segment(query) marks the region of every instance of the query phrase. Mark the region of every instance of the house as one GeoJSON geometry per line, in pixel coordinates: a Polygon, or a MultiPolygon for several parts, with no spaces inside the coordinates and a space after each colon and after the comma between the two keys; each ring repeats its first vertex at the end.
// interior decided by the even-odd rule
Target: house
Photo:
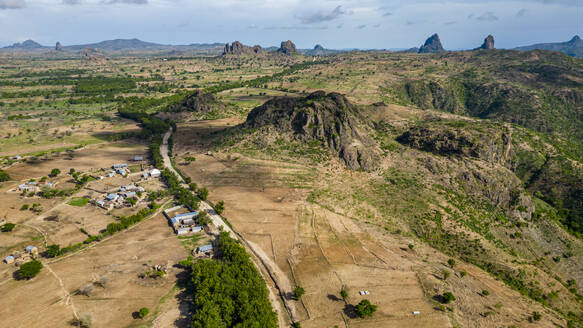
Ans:
{"type": "Polygon", "coordinates": [[[208,245],[204,245],[197,248],[197,252],[201,253],[205,253],[206,254],[212,251],[213,249],[213,248],[212,244],[206,244],[208,245]]]}
{"type": "Polygon", "coordinates": [[[196,233],[202,231],[202,226],[196,226],[191,228],[191,232],[196,233]]]}
{"type": "Polygon", "coordinates": [[[142,174],[142,178],[147,179],[149,177],[149,173],[146,171],[145,170],[142,174]]]}
{"type": "Polygon", "coordinates": [[[184,235],[189,233],[190,231],[190,229],[188,228],[180,228],[176,230],[176,234],[179,235],[184,235]]]}
{"type": "Polygon", "coordinates": [[[25,249],[26,252],[32,254],[38,254],[38,250],[37,247],[33,246],[27,246],[25,249]]]}
{"type": "Polygon", "coordinates": [[[136,197],[136,192],[126,192],[122,193],[122,195],[124,198],[131,198],[136,197]]]}
{"type": "Polygon", "coordinates": [[[10,255],[11,256],[7,256],[3,261],[7,264],[10,264],[14,262],[15,260],[15,258],[14,257],[10,255]]]}
{"type": "Polygon", "coordinates": [[[143,161],[143,156],[135,156],[133,159],[133,161],[143,161]]]}
{"type": "Polygon", "coordinates": [[[117,200],[119,196],[116,194],[111,193],[106,196],[106,200],[111,201],[115,201],[117,200]]]}
{"type": "Polygon", "coordinates": [[[122,168],[118,168],[116,171],[117,173],[123,176],[127,175],[126,174],[126,171],[122,168]]]}
{"type": "Polygon", "coordinates": [[[186,226],[193,226],[195,223],[193,219],[191,218],[187,219],[184,219],[182,222],[183,225],[186,226]]]}
{"type": "Polygon", "coordinates": [[[120,186],[119,191],[122,192],[126,191],[125,187],[121,187],[120,186]]]}
{"type": "Polygon", "coordinates": [[[178,219],[179,221],[184,222],[184,220],[192,219],[193,218],[197,217],[199,213],[196,211],[193,212],[176,215],[174,218],[178,219]]]}
{"type": "Polygon", "coordinates": [[[113,169],[117,169],[129,167],[128,166],[126,163],[122,163],[120,164],[114,164],[112,167],[113,169]]]}
{"type": "Polygon", "coordinates": [[[171,225],[175,230],[179,225],[180,227],[180,221],[176,220],[178,219],[172,218],[169,220],[171,225]]]}
{"type": "Polygon", "coordinates": [[[161,172],[157,169],[152,169],[149,173],[151,177],[159,177],[161,174],[161,172]]]}
{"type": "Polygon", "coordinates": [[[110,171],[105,175],[108,177],[114,177],[116,175],[115,171],[110,171]]]}
{"type": "Polygon", "coordinates": [[[107,210],[110,210],[112,208],[112,204],[111,203],[107,203],[102,200],[96,200],[95,203],[97,206],[107,210]]]}

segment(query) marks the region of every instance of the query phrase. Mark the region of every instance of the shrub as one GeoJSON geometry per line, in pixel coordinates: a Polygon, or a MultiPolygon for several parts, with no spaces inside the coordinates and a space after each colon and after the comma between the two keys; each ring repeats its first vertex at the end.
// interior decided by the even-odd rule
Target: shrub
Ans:
{"type": "Polygon", "coordinates": [[[482,295],[484,296],[488,296],[489,295],[489,291],[487,290],[482,290],[482,295]]]}
{"type": "Polygon", "coordinates": [[[23,204],[20,209],[22,211],[24,211],[29,209],[29,205],[27,204],[23,204]]]}
{"type": "Polygon", "coordinates": [[[370,303],[370,301],[366,299],[363,299],[356,307],[356,312],[359,317],[363,318],[372,316],[375,311],[376,313],[377,307],[377,306],[370,303]]]}
{"type": "Polygon", "coordinates": [[[542,314],[538,313],[540,312],[534,311],[532,315],[532,320],[535,321],[540,321],[542,318],[542,314]]]}
{"type": "Polygon", "coordinates": [[[146,307],[141,308],[138,312],[138,316],[143,319],[145,317],[149,314],[149,309],[146,307]]]}
{"type": "Polygon", "coordinates": [[[303,294],[305,294],[305,290],[300,286],[295,286],[294,289],[294,297],[298,300],[300,299],[303,294]]]}
{"type": "Polygon", "coordinates": [[[450,277],[451,273],[451,272],[447,270],[443,270],[442,272],[443,276],[443,280],[447,280],[450,277]]]}
{"type": "Polygon", "coordinates": [[[1,230],[4,232],[11,232],[14,228],[16,225],[8,222],[1,226],[1,230]]]}
{"type": "Polygon", "coordinates": [[[208,195],[209,193],[207,188],[200,188],[202,189],[198,189],[197,193],[200,199],[202,200],[206,200],[208,197],[208,195]]]}
{"type": "Polygon", "coordinates": [[[83,286],[78,290],[78,292],[79,294],[84,295],[90,297],[94,290],[94,288],[92,284],[88,284],[83,286]]]}
{"type": "Polygon", "coordinates": [[[11,179],[9,175],[4,170],[0,169],[0,182],[10,181],[9,180],[11,179]]]}
{"type": "Polygon", "coordinates": [[[33,278],[40,273],[40,269],[41,270],[43,266],[41,262],[34,260],[30,261],[21,265],[18,271],[18,275],[19,279],[29,279],[33,278]]]}
{"type": "Polygon", "coordinates": [[[447,304],[451,303],[451,302],[456,300],[455,296],[450,292],[446,292],[442,295],[443,301],[443,303],[447,304]]]}
{"type": "Polygon", "coordinates": [[[414,244],[408,244],[408,248],[411,250],[415,249],[414,248],[414,244]]]}
{"type": "Polygon", "coordinates": [[[341,297],[342,297],[345,301],[348,295],[346,290],[342,289],[340,292],[341,297]]]}
{"type": "Polygon", "coordinates": [[[49,175],[50,177],[54,177],[58,176],[61,172],[59,169],[55,168],[53,169],[52,169],[50,174],[49,175]]]}
{"type": "Polygon", "coordinates": [[[225,206],[224,205],[224,201],[221,200],[216,203],[214,208],[217,213],[221,215],[224,210],[225,206]]]}
{"type": "Polygon", "coordinates": [[[462,278],[466,276],[467,274],[467,272],[466,271],[462,271],[461,270],[460,275],[462,278]]]}
{"type": "Polygon", "coordinates": [[[456,262],[454,259],[449,259],[448,261],[448,265],[452,268],[455,266],[456,262]]]}

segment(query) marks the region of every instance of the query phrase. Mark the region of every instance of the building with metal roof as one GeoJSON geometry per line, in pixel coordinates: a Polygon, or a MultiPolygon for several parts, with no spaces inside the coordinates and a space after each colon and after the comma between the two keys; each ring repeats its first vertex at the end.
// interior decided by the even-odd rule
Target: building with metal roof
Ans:
{"type": "Polygon", "coordinates": [[[156,169],[152,169],[149,173],[151,177],[157,177],[161,175],[161,174],[160,170],[156,169]]]}
{"type": "Polygon", "coordinates": [[[191,231],[190,230],[189,228],[180,228],[176,230],[176,234],[178,235],[182,235],[187,234],[191,231]]]}
{"type": "Polygon", "coordinates": [[[205,253],[209,252],[213,250],[213,248],[212,244],[206,244],[208,245],[204,245],[197,248],[197,252],[200,252],[205,253]]]}
{"type": "Polygon", "coordinates": [[[122,164],[114,164],[113,167],[114,169],[118,169],[128,167],[128,164],[124,163],[120,163],[122,164]]]}
{"type": "Polygon", "coordinates": [[[192,227],[191,230],[194,234],[195,233],[202,231],[202,226],[194,226],[196,227],[192,227]]]}
{"type": "Polygon", "coordinates": [[[11,256],[7,256],[3,261],[7,264],[10,264],[14,262],[15,260],[14,256],[10,255],[11,256]]]}
{"type": "Polygon", "coordinates": [[[106,198],[109,201],[113,201],[117,200],[119,196],[117,194],[111,193],[107,195],[106,198]]]}

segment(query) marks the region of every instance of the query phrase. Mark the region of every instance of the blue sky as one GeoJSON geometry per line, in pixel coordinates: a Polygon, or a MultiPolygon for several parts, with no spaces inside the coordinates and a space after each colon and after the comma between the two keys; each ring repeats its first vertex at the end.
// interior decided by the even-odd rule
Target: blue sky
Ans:
{"type": "Polygon", "coordinates": [[[0,0],[0,47],[31,38],[47,46],[59,41],[64,45],[96,42],[116,38],[137,38],[147,41],[169,44],[181,44],[234,41],[239,40],[246,44],[279,45],[280,41],[290,39],[301,48],[311,48],[318,42],[328,48],[406,48],[421,45],[428,36],[438,32],[446,49],[461,49],[477,47],[488,34],[494,34],[497,48],[505,48],[542,42],[566,41],[576,34],[583,34],[583,0],[346,0],[0,0]]]}

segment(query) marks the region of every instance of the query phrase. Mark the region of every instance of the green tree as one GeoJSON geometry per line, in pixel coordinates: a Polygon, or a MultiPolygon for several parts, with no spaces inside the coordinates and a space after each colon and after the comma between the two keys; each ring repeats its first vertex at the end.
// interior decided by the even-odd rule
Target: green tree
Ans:
{"type": "Polygon", "coordinates": [[[295,286],[294,289],[294,297],[298,300],[305,294],[305,290],[300,286],[295,286]]]}
{"type": "Polygon", "coordinates": [[[19,279],[29,279],[33,278],[40,273],[40,269],[41,270],[43,266],[41,262],[34,260],[30,261],[21,265],[18,271],[18,275],[19,279]]]}
{"type": "Polygon", "coordinates": [[[209,192],[207,188],[201,188],[200,190],[199,188],[197,193],[200,199],[202,200],[206,200],[208,197],[209,192]]]}
{"type": "Polygon", "coordinates": [[[16,225],[13,223],[8,222],[1,226],[1,230],[4,232],[11,232],[14,228],[16,225]]]}
{"type": "Polygon", "coordinates": [[[452,268],[455,266],[456,262],[454,259],[449,259],[448,261],[448,265],[452,268]]]}
{"type": "Polygon", "coordinates": [[[60,246],[57,244],[47,245],[46,253],[45,253],[47,257],[52,258],[60,255],[61,249],[60,251],[60,246]]]}
{"type": "Polygon", "coordinates": [[[363,318],[367,317],[371,317],[376,310],[377,310],[377,306],[372,304],[369,300],[365,299],[364,298],[356,307],[356,312],[359,317],[363,318]]]}
{"type": "Polygon", "coordinates": [[[143,319],[144,318],[149,314],[149,309],[146,307],[141,308],[138,312],[138,316],[143,319]]]}
{"type": "Polygon", "coordinates": [[[484,296],[488,296],[490,294],[488,290],[482,290],[482,295],[484,296]]]}
{"type": "Polygon", "coordinates": [[[451,302],[456,300],[455,296],[450,292],[446,292],[442,295],[443,301],[443,303],[447,304],[451,303],[451,302]]]}
{"type": "Polygon", "coordinates": [[[220,214],[224,211],[225,205],[224,206],[224,201],[221,200],[216,203],[214,208],[217,213],[220,214]]]}
{"type": "Polygon", "coordinates": [[[75,173],[75,169],[74,168],[70,168],[69,173],[71,175],[73,175],[75,173]]]}
{"type": "Polygon", "coordinates": [[[415,249],[414,248],[414,244],[408,244],[408,248],[411,250],[415,249]]]}
{"type": "Polygon", "coordinates": [[[346,300],[346,299],[348,295],[347,291],[345,289],[341,289],[340,294],[343,299],[346,300]]]}
{"type": "Polygon", "coordinates": [[[197,184],[194,182],[192,182],[188,184],[190,189],[190,190],[195,191],[197,190],[197,184]]]}
{"type": "Polygon", "coordinates": [[[58,176],[61,172],[58,168],[53,168],[55,169],[52,169],[49,175],[50,177],[54,177],[58,176]]]}
{"type": "Polygon", "coordinates": [[[0,170],[0,182],[3,182],[11,180],[10,176],[5,171],[1,169],[0,170]]]}

